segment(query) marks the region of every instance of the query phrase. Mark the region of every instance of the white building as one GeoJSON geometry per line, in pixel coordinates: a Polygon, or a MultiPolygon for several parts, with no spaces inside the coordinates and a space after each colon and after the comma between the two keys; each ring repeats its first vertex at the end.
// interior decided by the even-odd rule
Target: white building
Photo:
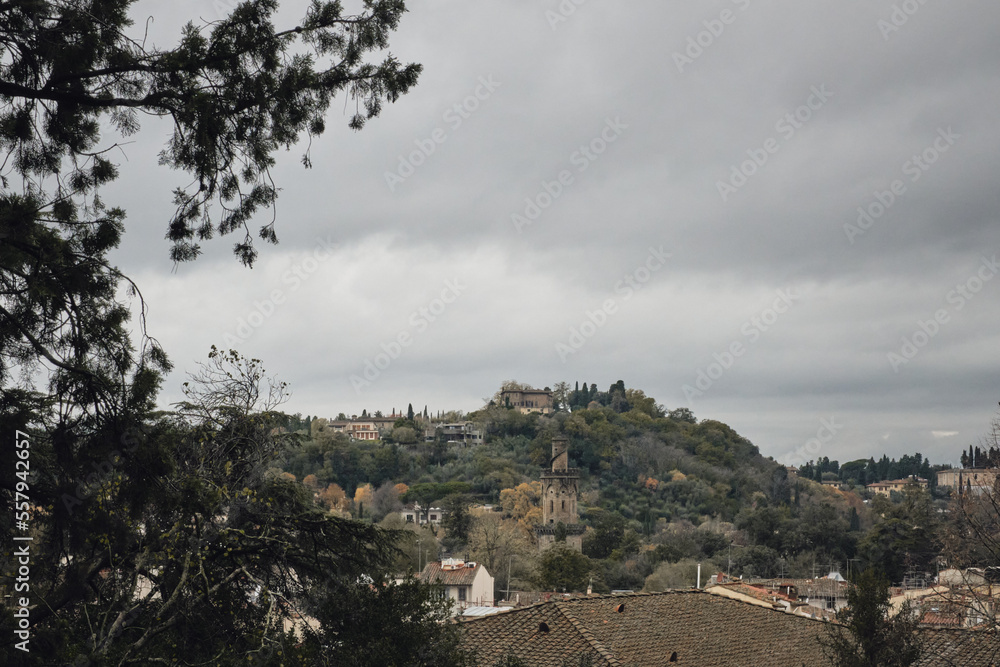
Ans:
{"type": "Polygon", "coordinates": [[[405,523],[412,523],[420,525],[434,524],[439,526],[448,510],[437,507],[422,507],[418,504],[414,503],[403,506],[400,515],[405,523]]]}
{"type": "Polygon", "coordinates": [[[442,586],[442,595],[454,601],[453,609],[456,615],[469,607],[494,606],[494,578],[481,563],[467,562],[460,559],[446,559],[442,561],[429,563],[417,577],[421,582],[442,586]]]}

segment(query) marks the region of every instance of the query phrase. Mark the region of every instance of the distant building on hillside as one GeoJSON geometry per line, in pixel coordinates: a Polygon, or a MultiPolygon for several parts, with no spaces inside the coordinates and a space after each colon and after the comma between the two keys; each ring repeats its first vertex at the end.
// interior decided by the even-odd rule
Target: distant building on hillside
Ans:
{"type": "Polygon", "coordinates": [[[533,412],[539,412],[543,414],[551,414],[554,410],[553,391],[546,389],[541,390],[527,389],[525,390],[502,390],[501,395],[501,404],[516,409],[525,414],[533,412]]]}
{"type": "Polygon", "coordinates": [[[995,487],[997,476],[1000,472],[996,469],[975,468],[946,469],[937,473],[937,485],[942,488],[946,488],[963,493],[981,494],[992,492],[995,487]]]}
{"type": "Polygon", "coordinates": [[[542,492],[541,498],[543,517],[542,525],[536,528],[539,547],[543,551],[564,536],[566,544],[578,551],[582,551],[582,537],[586,527],[578,523],[577,501],[579,489],[579,468],[568,468],[568,455],[569,439],[561,434],[552,438],[552,449],[551,470],[541,472],[542,492]]]}
{"type": "Polygon", "coordinates": [[[328,425],[331,430],[347,435],[351,438],[356,440],[371,441],[380,439],[381,435],[377,425],[374,420],[367,418],[359,418],[361,419],[341,420],[331,421],[328,425]]]}
{"type": "Polygon", "coordinates": [[[467,445],[476,445],[483,444],[483,433],[480,427],[474,423],[469,421],[463,422],[439,424],[435,426],[435,435],[438,435],[447,442],[455,442],[467,445]]]}
{"type": "Polygon", "coordinates": [[[914,485],[926,490],[928,484],[928,480],[914,476],[896,480],[884,481],[868,484],[867,488],[877,494],[889,497],[892,492],[903,492],[907,486],[914,485]]]}
{"type": "Polygon", "coordinates": [[[401,517],[405,523],[413,523],[417,525],[425,525],[429,524],[440,525],[447,512],[445,509],[436,507],[422,507],[416,503],[412,503],[404,506],[400,513],[401,517]]]}
{"type": "Polygon", "coordinates": [[[380,437],[389,433],[393,429],[395,422],[399,419],[405,418],[405,415],[389,415],[391,416],[377,417],[371,417],[369,419],[380,433],[380,437]]]}

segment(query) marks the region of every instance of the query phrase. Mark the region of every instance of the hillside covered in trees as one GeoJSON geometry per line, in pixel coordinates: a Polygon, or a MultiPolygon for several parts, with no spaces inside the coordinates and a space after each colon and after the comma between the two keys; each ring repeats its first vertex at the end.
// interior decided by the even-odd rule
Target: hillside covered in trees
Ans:
{"type": "MultiPolygon", "coordinates": [[[[915,569],[930,569],[938,551],[938,520],[931,494],[924,492],[870,500],[863,486],[870,478],[853,476],[842,488],[818,483],[824,473],[854,470],[826,459],[806,465],[799,475],[761,454],[757,447],[725,424],[711,419],[699,420],[687,409],[668,411],[642,392],[618,382],[605,392],[557,385],[556,412],[524,414],[497,401],[463,418],[477,424],[485,434],[483,445],[448,443],[439,436],[398,443],[395,434],[423,433],[429,422],[403,418],[383,441],[359,442],[323,427],[324,420],[311,420],[309,430],[300,429],[301,443],[287,452],[282,470],[311,486],[331,510],[404,529],[396,513],[404,501],[444,507],[451,512],[440,530],[409,528],[408,556],[399,565],[417,568],[436,550],[468,555],[498,567],[500,560],[483,551],[482,522],[498,523],[495,532],[506,529],[511,543],[502,564],[512,574],[498,573],[497,588],[538,585],[550,589],[555,571],[569,567],[566,560],[547,566],[533,545],[533,526],[540,521],[538,478],[549,460],[552,438],[559,434],[569,437],[571,465],[580,469],[580,521],[588,526],[583,549],[589,561],[569,588],[584,588],[593,576],[595,589],[657,589],[692,586],[698,561],[707,572],[724,571],[738,577],[809,576],[847,567],[848,562],[879,562],[896,581],[915,569]]],[[[919,456],[875,462],[872,477],[916,468],[921,473],[928,463],[919,456]]]]}

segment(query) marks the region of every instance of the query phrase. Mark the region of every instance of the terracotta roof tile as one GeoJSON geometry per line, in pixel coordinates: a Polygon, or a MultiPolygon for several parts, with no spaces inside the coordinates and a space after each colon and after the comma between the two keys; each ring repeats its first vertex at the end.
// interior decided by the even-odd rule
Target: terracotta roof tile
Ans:
{"type": "Polygon", "coordinates": [[[913,667],[929,667],[941,665],[952,667],[997,667],[1000,663],[1000,639],[996,631],[982,630],[938,629],[927,629],[920,632],[924,640],[924,653],[913,667]]]}
{"type": "Polygon", "coordinates": [[[764,665],[804,665],[819,667],[826,664],[815,640],[826,630],[823,623],[696,591],[673,591],[665,593],[599,596],[544,603],[494,617],[463,622],[466,644],[478,650],[487,665],[509,650],[540,667],[559,667],[564,659],[582,653],[590,653],[595,665],[618,665],[636,667],[668,664],[675,652],[677,664],[725,666],[764,665]],[[543,639],[532,635],[544,619],[550,629],[543,639]],[[794,651],[795,659],[789,662],[790,647],[812,646],[810,651],[794,651]]]}
{"type": "MultiPolygon", "coordinates": [[[[563,667],[567,660],[575,664],[582,655],[589,655],[596,667],[649,667],[669,664],[674,652],[679,665],[729,666],[826,667],[828,663],[818,642],[829,627],[826,623],[732,599],[694,590],[659,593],[585,597],[540,603],[494,616],[461,621],[465,645],[477,651],[480,664],[487,667],[509,651],[526,660],[533,667],[563,667]]],[[[996,632],[949,629],[921,629],[926,651],[916,666],[950,665],[956,667],[1000,666],[1000,637],[996,632]]]]}
{"type": "Polygon", "coordinates": [[[417,577],[420,581],[432,584],[439,584],[449,586],[471,586],[475,578],[476,574],[483,566],[477,563],[474,567],[463,566],[456,569],[442,569],[440,562],[431,562],[426,565],[424,569],[417,577]]]}

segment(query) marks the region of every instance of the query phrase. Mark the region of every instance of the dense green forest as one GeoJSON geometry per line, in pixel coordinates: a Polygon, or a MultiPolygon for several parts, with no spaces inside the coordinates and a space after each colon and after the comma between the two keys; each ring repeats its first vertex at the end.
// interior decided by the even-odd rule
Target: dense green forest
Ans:
{"type": "MultiPolygon", "coordinates": [[[[933,570],[940,548],[940,509],[948,502],[934,489],[871,499],[863,484],[913,474],[932,477],[929,462],[918,454],[839,464],[826,458],[804,465],[797,475],[761,453],[757,447],[721,421],[698,419],[687,409],[668,411],[640,390],[626,389],[621,380],[602,393],[594,385],[568,390],[566,383],[557,384],[557,412],[524,414],[497,401],[463,418],[478,424],[486,436],[482,446],[445,442],[441,436],[401,443],[395,434],[423,433],[428,421],[402,419],[383,441],[360,442],[323,428],[324,420],[293,418],[291,426],[298,426],[301,442],[287,451],[282,470],[310,485],[331,509],[396,528],[396,511],[404,501],[445,506],[461,517],[435,534],[412,527],[410,538],[457,555],[468,554],[484,561],[482,540],[470,539],[469,531],[484,520],[507,522],[520,528],[518,548],[510,550],[498,587],[544,587],[552,581],[532,544],[539,476],[549,460],[553,435],[569,436],[571,465],[580,469],[580,521],[588,526],[583,551],[591,563],[574,587],[583,588],[593,577],[595,589],[657,589],[692,585],[698,561],[705,569],[744,577],[811,576],[877,562],[895,582],[907,575],[933,570]],[[847,482],[838,488],[816,482],[830,477],[847,482]],[[495,518],[468,506],[493,505],[495,518]]],[[[427,559],[411,547],[400,565],[416,568],[427,559]]]]}

